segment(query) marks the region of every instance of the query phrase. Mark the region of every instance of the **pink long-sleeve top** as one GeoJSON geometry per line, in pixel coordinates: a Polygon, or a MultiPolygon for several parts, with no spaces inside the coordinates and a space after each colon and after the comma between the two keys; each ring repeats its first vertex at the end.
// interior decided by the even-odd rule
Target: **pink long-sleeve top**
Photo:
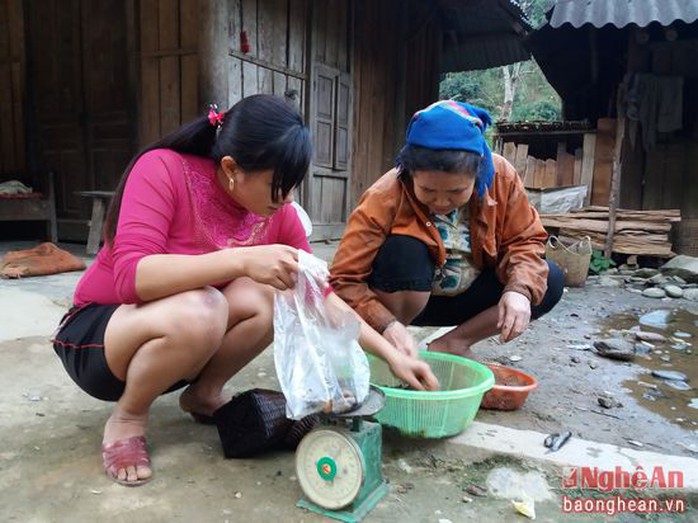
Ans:
{"type": "Polygon", "coordinates": [[[74,305],[81,306],[92,303],[105,304],[141,303],[135,287],[136,267],[142,258],[155,254],[181,254],[196,255],[239,246],[265,245],[281,243],[311,252],[304,229],[294,208],[290,205],[285,205],[270,217],[259,217],[234,202],[217,181],[214,160],[178,153],[168,149],[156,149],[143,154],[135,164],[128,178],[122,200],[116,237],[111,245],[106,243],[79,282],[74,295],[74,305]]]}

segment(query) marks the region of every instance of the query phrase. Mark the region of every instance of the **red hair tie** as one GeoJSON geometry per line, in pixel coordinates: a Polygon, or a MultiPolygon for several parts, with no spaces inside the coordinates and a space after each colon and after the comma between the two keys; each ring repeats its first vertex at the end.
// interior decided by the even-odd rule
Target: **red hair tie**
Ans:
{"type": "Polygon", "coordinates": [[[221,127],[223,123],[225,114],[224,112],[218,112],[218,108],[216,104],[210,104],[208,115],[208,119],[211,125],[217,128],[221,127]]]}

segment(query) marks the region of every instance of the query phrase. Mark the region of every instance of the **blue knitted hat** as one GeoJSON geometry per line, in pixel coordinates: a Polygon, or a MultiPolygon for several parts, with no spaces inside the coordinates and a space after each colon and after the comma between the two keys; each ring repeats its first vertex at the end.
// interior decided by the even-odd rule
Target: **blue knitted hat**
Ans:
{"type": "Polygon", "coordinates": [[[491,119],[488,113],[483,109],[466,103],[449,100],[442,100],[434,103],[426,108],[415,113],[408,126],[406,136],[406,144],[436,150],[461,150],[480,154],[482,158],[476,182],[477,195],[482,197],[491,185],[494,177],[494,168],[491,151],[484,137],[484,131],[491,123],[491,119]]]}

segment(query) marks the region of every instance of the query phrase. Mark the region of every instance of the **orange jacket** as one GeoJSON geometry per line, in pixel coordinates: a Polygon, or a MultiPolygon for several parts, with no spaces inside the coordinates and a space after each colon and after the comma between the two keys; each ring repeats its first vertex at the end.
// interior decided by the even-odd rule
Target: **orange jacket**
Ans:
{"type": "MultiPolygon", "coordinates": [[[[396,169],[392,169],[372,185],[363,195],[357,207],[352,213],[330,269],[330,280],[335,292],[349,304],[378,332],[382,332],[395,318],[368,286],[367,282],[375,258],[386,237],[391,234],[411,236],[425,243],[437,265],[442,266],[445,260],[445,249],[437,229],[430,220],[428,209],[416,200],[410,181],[404,182],[398,179],[396,169]]],[[[493,183],[482,199],[475,194],[470,200],[470,224],[473,261],[479,267],[494,267],[505,291],[515,291],[525,295],[535,304],[540,303],[547,289],[548,266],[543,259],[547,234],[535,209],[529,204],[524,187],[514,168],[501,156],[494,154],[495,175],[493,183]]]]}

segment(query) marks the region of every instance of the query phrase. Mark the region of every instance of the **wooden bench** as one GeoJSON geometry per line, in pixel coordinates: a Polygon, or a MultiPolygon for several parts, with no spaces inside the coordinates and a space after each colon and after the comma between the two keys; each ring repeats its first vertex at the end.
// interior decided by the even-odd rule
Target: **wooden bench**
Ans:
{"type": "Polygon", "coordinates": [[[53,243],[57,243],[57,224],[55,200],[54,173],[50,171],[47,176],[47,183],[46,192],[42,194],[29,195],[29,197],[6,197],[0,198],[0,221],[46,221],[46,237],[53,243]]]}
{"type": "Polygon", "coordinates": [[[108,204],[115,193],[112,191],[94,190],[92,191],[77,191],[78,195],[92,199],[92,211],[91,218],[89,222],[89,231],[86,249],[86,253],[92,255],[96,254],[99,248],[102,238],[102,232],[106,211],[108,204]]]}

